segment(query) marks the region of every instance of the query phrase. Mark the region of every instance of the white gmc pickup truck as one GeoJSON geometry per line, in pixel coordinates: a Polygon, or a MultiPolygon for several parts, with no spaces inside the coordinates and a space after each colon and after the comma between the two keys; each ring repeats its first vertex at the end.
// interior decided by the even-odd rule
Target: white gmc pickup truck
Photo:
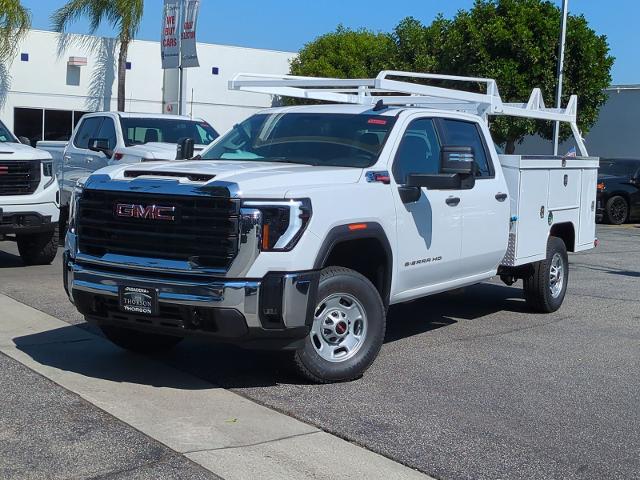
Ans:
{"type": "Polygon", "coordinates": [[[61,190],[63,218],[67,216],[68,203],[73,189],[77,181],[106,166],[165,160],[175,160],[180,153],[178,144],[186,138],[191,140],[196,153],[203,149],[220,135],[205,121],[184,116],[159,114],[114,112],[99,112],[84,115],[72,135],[69,142],[41,141],[37,143],[37,148],[48,152],[52,155],[61,190]]]}
{"type": "MultiPolygon", "coordinates": [[[[52,157],[46,152],[35,149],[21,142],[0,121],[0,243],[4,240],[17,241],[20,256],[26,265],[39,265],[51,263],[57,254],[59,239],[58,227],[59,217],[59,192],[53,168],[52,157]]],[[[29,143],[28,139],[24,139],[24,143],[29,143]]]]}
{"type": "Polygon", "coordinates": [[[594,248],[597,159],[587,157],[576,123],[576,98],[565,110],[545,109],[538,89],[526,104],[503,104],[493,80],[384,71],[372,80],[346,80],[238,75],[229,88],[337,103],[270,109],[254,115],[217,140],[194,161],[114,166],[96,172],[75,189],[65,253],[65,286],[71,300],[88,321],[100,326],[109,339],[126,350],[149,351],[169,348],[186,336],[200,336],[250,347],[289,349],[299,372],[316,383],[356,379],[373,363],[383,343],[388,306],[481,282],[497,275],[510,284],[522,278],[526,303],[536,312],[553,312],[562,305],[569,278],[568,253],[594,248]],[[486,121],[495,114],[569,122],[583,156],[571,157],[497,155],[486,121]],[[485,84],[486,94],[397,80],[406,77],[485,84]]]}

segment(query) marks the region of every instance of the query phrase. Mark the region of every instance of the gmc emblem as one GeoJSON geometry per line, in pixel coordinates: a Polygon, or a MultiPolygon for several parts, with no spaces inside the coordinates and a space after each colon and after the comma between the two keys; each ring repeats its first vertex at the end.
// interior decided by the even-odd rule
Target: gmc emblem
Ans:
{"type": "Polygon", "coordinates": [[[164,221],[176,221],[175,217],[176,207],[152,205],[147,206],[138,204],[117,204],[115,208],[115,215],[118,217],[164,221]]]}

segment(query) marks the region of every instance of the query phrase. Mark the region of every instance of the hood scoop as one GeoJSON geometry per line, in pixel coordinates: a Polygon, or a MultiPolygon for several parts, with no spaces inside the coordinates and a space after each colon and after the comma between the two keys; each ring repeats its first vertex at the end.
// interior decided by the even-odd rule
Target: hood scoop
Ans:
{"type": "Polygon", "coordinates": [[[144,176],[155,177],[180,178],[185,178],[193,182],[208,182],[215,178],[215,175],[194,173],[161,171],[137,170],[129,170],[124,173],[124,178],[136,178],[144,176]]]}

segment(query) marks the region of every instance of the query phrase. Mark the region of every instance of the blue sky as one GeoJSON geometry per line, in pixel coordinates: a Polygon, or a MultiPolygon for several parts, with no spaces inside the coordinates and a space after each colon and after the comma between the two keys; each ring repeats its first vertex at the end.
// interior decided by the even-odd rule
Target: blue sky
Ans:
{"type": "MultiPolygon", "coordinates": [[[[459,9],[471,7],[472,0],[307,0],[245,0],[239,1],[203,0],[198,35],[198,41],[281,50],[296,51],[320,34],[333,30],[339,24],[355,28],[364,27],[378,31],[389,31],[404,17],[413,16],[428,24],[439,11],[449,18],[459,9]]],[[[616,62],[613,69],[613,82],[617,84],[628,83],[640,83],[640,64],[637,50],[640,45],[640,31],[637,22],[640,17],[640,0],[570,0],[570,9],[573,14],[583,13],[596,31],[607,36],[616,62]]],[[[149,40],[159,39],[162,0],[145,0],[145,14],[139,38],[149,40]]],[[[49,16],[53,10],[63,4],[63,0],[23,0],[23,4],[32,10],[34,28],[50,30],[49,16]]],[[[86,33],[87,25],[81,20],[71,28],[71,32],[86,33]]],[[[105,35],[111,34],[109,28],[102,28],[99,33],[105,35]]]]}

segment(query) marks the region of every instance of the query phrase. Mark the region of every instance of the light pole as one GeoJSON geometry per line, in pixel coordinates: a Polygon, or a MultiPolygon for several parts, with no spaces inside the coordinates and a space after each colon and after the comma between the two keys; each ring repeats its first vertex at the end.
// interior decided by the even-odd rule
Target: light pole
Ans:
{"type": "MultiPolygon", "coordinates": [[[[556,108],[561,108],[562,87],[564,71],[564,62],[568,12],[568,0],[563,0],[562,10],[561,36],[560,40],[558,66],[557,75],[556,104],[556,108]]],[[[554,156],[558,155],[560,124],[558,120],[554,126],[554,156]]]]}

